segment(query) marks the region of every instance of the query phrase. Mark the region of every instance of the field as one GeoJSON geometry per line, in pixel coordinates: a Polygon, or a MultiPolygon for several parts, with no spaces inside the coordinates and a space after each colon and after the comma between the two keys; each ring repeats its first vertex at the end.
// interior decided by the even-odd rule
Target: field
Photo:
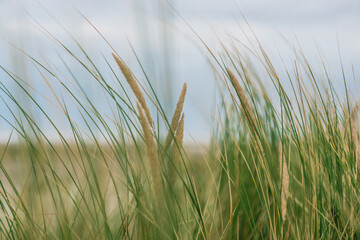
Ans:
{"type": "Polygon", "coordinates": [[[183,141],[185,124],[189,124],[182,106],[186,100],[187,84],[178,90],[178,99],[173,116],[166,116],[163,106],[145,72],[140,76],[135,76],[116,50],[107,54],[108,70],[116,79],[117,89],[109,81],[107,73],[100,72],[85,50],[82,56],[77,56],[64,46],[64,51],[81,64],[101,90],[106,93],[112,112],[111,116],[103,115],[82,89],[76,91],[53,70],[35,59],[30,59],[51,88],[53,80],[59,82],[62,90],[68,93],[86,128],[80,127],[69,112],[68,106],[61,96],[56,95],[54,106],[62,111],[72,135],[65,137],[54,122],[54,116],[48,115],[28,89],[23,87],[23,80],[5,68],[1,68],[22,90],[52,126],[57,138],[50,138],[33,116],[17,99],[5,83],[0,82],[0,95],[12,116],[11,120],[1,116],[13,128],[7,142],[1,145],[0,172],[0,239],[342,239],[360,239],[360,182],[359,106],[353,93],[346,85],[357,78],[343,75],[344,92],[335,88],[325,63],[316,68],[311,65],[302,52],[297,50],[292,68],[275,65],[260,43],[244,48],[235,42],[230,48],[225,47],[219,52],[215,52],[205,45],[218,87],[219,99],[213,133],[208,145],[188,145],[183,141]],[[123,90],[126,85],[132,92],[123,90]]]}

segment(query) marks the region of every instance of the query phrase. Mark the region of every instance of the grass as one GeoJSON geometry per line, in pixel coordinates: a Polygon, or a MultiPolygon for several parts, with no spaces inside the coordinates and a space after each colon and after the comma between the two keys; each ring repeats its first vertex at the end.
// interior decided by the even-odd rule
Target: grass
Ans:
{"type": "Polygon", "coordinates": [[[105,115],[78,85],[76,76],[70,81],[65,81],[57,71],[32,58],[33,64],[53,91],[55,99],[54,107],[58,108],[66,118],[72,137],[63,135],[54,120],[24,85],[24,81],[3,67],[2,69],[21,89],[56,132],[58,140],[51,139],[28,109],[23,107],[4,83],[0,83],[1,98],[12,118],[1,117],[14,129],[6,144],[1,145],[0,172],[0,237],[6,239],[258,239],[353,239],[360,238],[360,201],[359,174],[360,154],[358,121],[359,107],[347,88],[347,80],[344,74],[345,97],[334,87],[325,65],[319,75],[300,51],[296,52],[295,67],[274,66],[262,46],[246,50],[234,43],[231,48],[226,48],[219,54],[208,51],[218,81],[220,98],[218,115],[210,144],[203,155],[190,154],[182,141],[187,121],[182,109],[186,94],[186,83],[180,93],[172,121],[167,117],[145,72],[143,78],[147,82],[139,81],[116,52],[105,60],[108,65],[108,73],[101,72],[79,44],[83,56],[77,56],[60,43],[63,48],[87,71],[93,81],[106,95],[112,115],[105,115]],[[59,84],[74,105],[69,106],[62,95],[56,94],[54,82],[59,84]],[[70,114],[69,107],[76,108],[81,118],[82,125],[70,114]],[[116,87],[105,77],[109,72],[115,80],[116,87]],[[13,138],[19,138],[18,144],[10,144],[13,138]],[[132,92],[127,93],[128,84],[132,92]]]}

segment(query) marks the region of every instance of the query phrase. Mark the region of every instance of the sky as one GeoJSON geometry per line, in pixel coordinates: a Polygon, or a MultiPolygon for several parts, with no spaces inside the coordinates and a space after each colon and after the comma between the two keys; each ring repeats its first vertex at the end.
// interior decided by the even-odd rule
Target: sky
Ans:
{"type": "MultiPolygon", "coordinates": [[[[226,42],[230,36],[246,42],[246,34],[251,34],[244,17],[267,50],[275,56],[281,55],[290,65],[292,60],[291,46],[299,43],[305,54],[316,65],[320,62],[319,53],[324,57],[334,77],[335,85],[341,87],[341,70],[339,66],[339,50],[347,74],[351,73],[352,65],[359,74],[360,60],[360,0],[319,0],[315,1],[275,0],[270,1],[264,0],[241,1],[231,0],[65,0],[0,0],[0,65],[18,74],[43,95],[49,94],[49,90],[31,63],[19,49],[23,50],[35,58],[50,61],[61,68],[60,56],[72,67],[75,73],[79,75],[84,87],[101,107],[106,103],[97,90],[97,86],[89,82],[85,73],[49,35],[47,31],[75,52],[80,53],[70,35],[74,37],[98,63],[102,67],[106,68],[101,54],[110,59],[112,50],[84,18],[83,15],[97,28],[128,63],[140,80],[144,80],[129,43],[133,46],[148,74],[153,78],[161,95],[161,100],[167,103],[166,108],[169,115],[173,110],[183,82],[188,83],[188,93],[185,105],[186,119],[185,129],[187,141],[194,139],[200,142],[207,142],[216,112],[216,83],[206,58],[204,47],[191,30],[189,24],[201,38],[215,50],[219,49],[219,38],[226,42]]],[[[0,131],[3,139],[9,134],[9,125],[0,120],[0,131]]],[[[58,124],[66,130],[66,125],[60,113],[54,109],[54,115],[58,117],[58,124]]],[[[4,73],[0,73],[1,81],[9,85],[10,89],[15,88],[4,73]]],[[[39,120],[50,133],[52,128],[40,116],[39,120]]],[[[10,117],[9,112],[1,110],[4,117],[10,117]]],[[[0,103],[0,107],[4,110],[4,104],[0,103]]]]}

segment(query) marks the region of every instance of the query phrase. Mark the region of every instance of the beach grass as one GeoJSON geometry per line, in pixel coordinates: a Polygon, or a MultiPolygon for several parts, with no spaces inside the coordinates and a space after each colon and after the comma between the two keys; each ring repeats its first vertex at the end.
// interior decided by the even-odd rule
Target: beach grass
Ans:
{"type": "Polygon", "coordinates": [[[13,129],[8,141],[1,146],[0,171],[0,236],[4,239],[343,239],[355,239],[360,237],[360,193],[359,174],[360,156],[359,133],[359,106],[347,86],[348,79],[343,75],[344,93],[334,87],[325,65],[320,69],[313,68],[300,49],[297,53],[292,68],[275,65],[260,43],[250,51],[234,43],[230,49],[225,47],[217,54],[207,47],[210,63],[215,71],[220,99],[212,136],[205,149],[190,151],[200,146],[184,144],[184,126],[189,123],[182,107],[186,100],[187,84],[177,91],[179,97],[173,116],[167,116],[153,86],[144,71],[142,76],[135,75],[119,54],[109,52],[105,59],[108,66],[108,73],[100,72],[95,63],[79,45],[83,55],[78,57],[62,44],[63,49],[80,64],[106,96],[113,115],[104,115],[83,89],[74,86],[78,80],[74,75],[72,81],[64,81],[59,73],[37,60],[30,59],[52,89],[57,82],[74,104],[70,107],[62,96],[53,92],[55,99],[54,105],[65,117],[72,136],[64,135],[53,119],[25,86],[23,79],[1,66],[2,71],[19,87],[56,133],[56,140],[50,137],[30,111],[20,103],[6,84],[0,81],[0,96],[12,118],[1,117],[13,129]],[[81,119],[82,125],[70,114],[69,107],[76,108],[81,119]],[[106,76],[109,72],[116,81],[116,89],[106,76]]]}

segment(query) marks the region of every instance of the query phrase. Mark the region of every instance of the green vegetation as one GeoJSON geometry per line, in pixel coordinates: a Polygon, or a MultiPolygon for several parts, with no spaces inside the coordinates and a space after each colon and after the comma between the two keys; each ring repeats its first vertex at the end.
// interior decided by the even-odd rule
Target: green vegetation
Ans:
{"type": "MultiPolygon", "coordinates": [[[[315,71],[301,52],[297,53],[293,70],[283,67],[286,78],[281,78],[277,69],[261,46],[250,51],[242,50],[235,43],[231,49],[224,48],[221,55],[209,52],[218,83],[221,99],[213,136],[205,154],[189,154],[182,142],[184,125],[188,124],[182,110],[187,85],[179,92],[179,98],[174,115],[168,119],[146,74],[138,81],[117,53],[113,54],[114,59],[105,59],[109,67],[107,73],[100,72],[90,57],[83,50],[83,56],[76,56],[64,46],[65,50],[91,75],[92,79],[107,95],[112,116],[105,116],[87,96],[86,92],[79,87],[76,91],[52,69],[34,59],[32,61],[51,88],[53,81],[58,82],[71,98],[87,128],[81,128],[68,112],[69,105],[58,95],[55,104],[67,118],[72,137],[64,136],[52,119],[23,85],[23,80],[1,66],[3,71],[20,87],[56,131],[59,140],[51,140],[28,110],[21,105],[4,83],[0,83],[1,97],[15,121],[3,118],[13,129],[12,135],[1,148],[0,169],[0,237],[6,239],[258,239],[317,239],[360,238],[360,190],[359,177],[360,153],[358,119],[359,109],[346,87],[347,81],[344,75],[345,97],[340,97],[340,92],[335,89],[324,64],[320,74],[315,71]],[[119,87],[115,89],[106,76],[111,74],[119,87]],[[15,136],[21,139],[16,145],[10,143],[15,136]],[[131,94],[124,90],[130,85],[131,94]]],[[[74,75],[73,84],[78,81],[74,75]]]]}

